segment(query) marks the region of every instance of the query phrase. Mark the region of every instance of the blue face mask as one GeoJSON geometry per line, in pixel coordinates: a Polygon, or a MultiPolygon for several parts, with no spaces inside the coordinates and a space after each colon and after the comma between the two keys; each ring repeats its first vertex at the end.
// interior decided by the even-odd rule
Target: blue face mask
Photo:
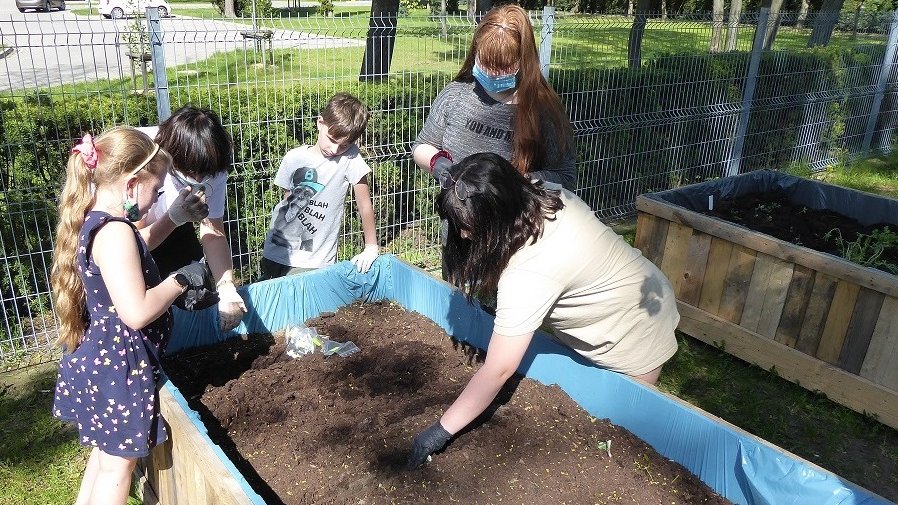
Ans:
{"type": "Polygon", "coordinates": [[[497,94],[516,88],[516,74],[510,74],[493,77],[488,75],[475,63],[472,69],[472,74],[474,77],[488,93],[497,94]]]}

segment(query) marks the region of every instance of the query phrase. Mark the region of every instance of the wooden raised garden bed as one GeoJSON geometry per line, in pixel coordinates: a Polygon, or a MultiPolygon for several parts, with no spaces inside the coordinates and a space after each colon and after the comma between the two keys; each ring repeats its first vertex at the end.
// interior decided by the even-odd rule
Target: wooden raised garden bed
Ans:
{"type": "MultiPolygon", "coordinates": [[[[661,455],[685,467],[722,496],[735,503],[834,503],[832,496],[873,505],[886,505],[886,500],[819,467],[747,433],[680,400],[624,376],[594,367],[544,334],[537,334],[518,372],[543,384],[556,385],[590,415],[621,426],[652,446],[661,455]]],[[[250,311],[231,336],[211,330],[215,321],[209,312],[175,313],[175,329],[169,349],[172,354],[199,346],[218,343],[235,334],[271,333],[326,312],[333,312],[358,300],[391,300],[406,309],[424,315],[449,334],[463,339],[465,344],[480,349],[487,348],[492,328],[492,317],[469,304],[461,292],[390,255],[380,257],[367,275],[357,274],[353,265],[345,262],[316,272],[253,284],[242,290],[250,311]]],[[[191,408],[181,391],[169,382],[160,393],[161,410],[170,427],[170,441],[154,450],[153,454],[138,465],[145,504],[263,504],[267,502],[246,481],[255,476],[238,471],[237,466],[211,438],[198,413],[191,408]]],[[[476,464],[458,465],[459,479],[480,479],[476,464]]],[[[463,452],[460,446],[440,458],[456,457],[463,452]]],[[[504,484],[491,483],[500,494],[504,484]]]]}
{"type": "MultiPolygon", "coordinates": [[[[636,204],[638,212],[636,246],[665,272],[675,288],[681,318],[680,330],[710,344],[719,345],[726,352],[767,369],[810,390],[822,392],[835,401],[857,411],[873,415],[885,424],[898,429],[898,277],[883,271],[859,265],[836,256],[799,246],[702,213],[715,203],[753,193],[784,192],[796,202],[815,210],[824,207],[865,224],[884,222],[898,225],[898,201],[765,170],[638,197],[636,204]]],[[[791,219],[805,219],[800,214],[791,219]]]]}

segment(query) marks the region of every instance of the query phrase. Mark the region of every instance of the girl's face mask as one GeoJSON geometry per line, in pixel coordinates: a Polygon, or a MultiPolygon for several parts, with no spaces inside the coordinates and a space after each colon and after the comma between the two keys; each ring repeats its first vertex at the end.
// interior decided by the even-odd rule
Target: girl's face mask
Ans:
{"type": "Polygon", "coordinates": [[[499,94],[514,89],[517,84],[516,74],[510,74],[495,76],[491,76],[484,72],[476,61],[472,70],[473,76],[488,93],[493,94],[499,94]]]}

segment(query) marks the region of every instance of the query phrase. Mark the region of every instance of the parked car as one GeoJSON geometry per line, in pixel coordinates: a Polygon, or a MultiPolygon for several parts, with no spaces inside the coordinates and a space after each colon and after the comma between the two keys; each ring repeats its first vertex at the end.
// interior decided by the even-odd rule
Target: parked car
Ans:
{"type": "Polygon", "coordinates": [[[120,19],[129,16],[145,14],[147,7],[154,7],[158,10],[160,17],[169,17],[171,14],[171,5],[164,0],[100,0],[98,9],[101,15],[106,18],[120,19]]]}
{"type": "Polygon", "coordinates": [[[65,10],[66,8],[65,0],[16,0],[16,6],[20,12],[25,12],[26,9],[30,9],[48,11],[52,8],[56,8],[61,11],[65,10]]]}

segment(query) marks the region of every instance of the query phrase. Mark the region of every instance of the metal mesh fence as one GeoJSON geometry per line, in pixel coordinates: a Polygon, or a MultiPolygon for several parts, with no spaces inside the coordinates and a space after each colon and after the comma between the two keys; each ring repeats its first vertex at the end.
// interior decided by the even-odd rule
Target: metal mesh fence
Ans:
{"type": "MultiPolygon", "coordinates": [[[[280,193],[271,180],[288,148],[315,141],[315,117],[335,91],[351,91],[370,107],[372,118],[359,144],[372,168],[372,193],[382,249],[428,269],[439,267],[438,224],[434,211],[435,183],[410,161],[410,146],[428,114],[430,102],[459,69],[470,44],[476,21],[466,16],[415,15],[371,21],[364,9],[331,17],[304,17],[277,10],[278,16],[246,20],[180,16],[175,3],[174,17],[151,22],[141,18],[107,20],[71,12],[45,15],[38,22],[23,16],[0,20],[5,57],[0,62],[0,280],[4,315],[0,330],[0,366],[9,369],[55,358],[53,320],[48,280],[56,213],[55,205],[70,145],[84,132],[96,133],[115,124],[156,125],[161,114],[188,103],[218,110],[235,140],[235,165],[229,176],[226,226],[236,269],[244,283],[256,279],[263,240],[280,193]],[[370,56],[392,53],[379,62],[370,56]]],[[[790,14],[750,13],[731,20],[722,15],[661,16],[573,15],[549,10],[531,13],[542,66],[569,112],[577,143],[578,194],[605,220],[632,216],[636,195],[709,178],[763,168],[818,170],[874,149],[890,150],[896,121],[895,31],[892,14],[859,16],[851,12],[838,19],[825,47],[807,48],[818,19],[790,14]]],[[[351,196],[348,201],[338,258],[347,259],[362,247],[360,223],[351,196]]]]}

